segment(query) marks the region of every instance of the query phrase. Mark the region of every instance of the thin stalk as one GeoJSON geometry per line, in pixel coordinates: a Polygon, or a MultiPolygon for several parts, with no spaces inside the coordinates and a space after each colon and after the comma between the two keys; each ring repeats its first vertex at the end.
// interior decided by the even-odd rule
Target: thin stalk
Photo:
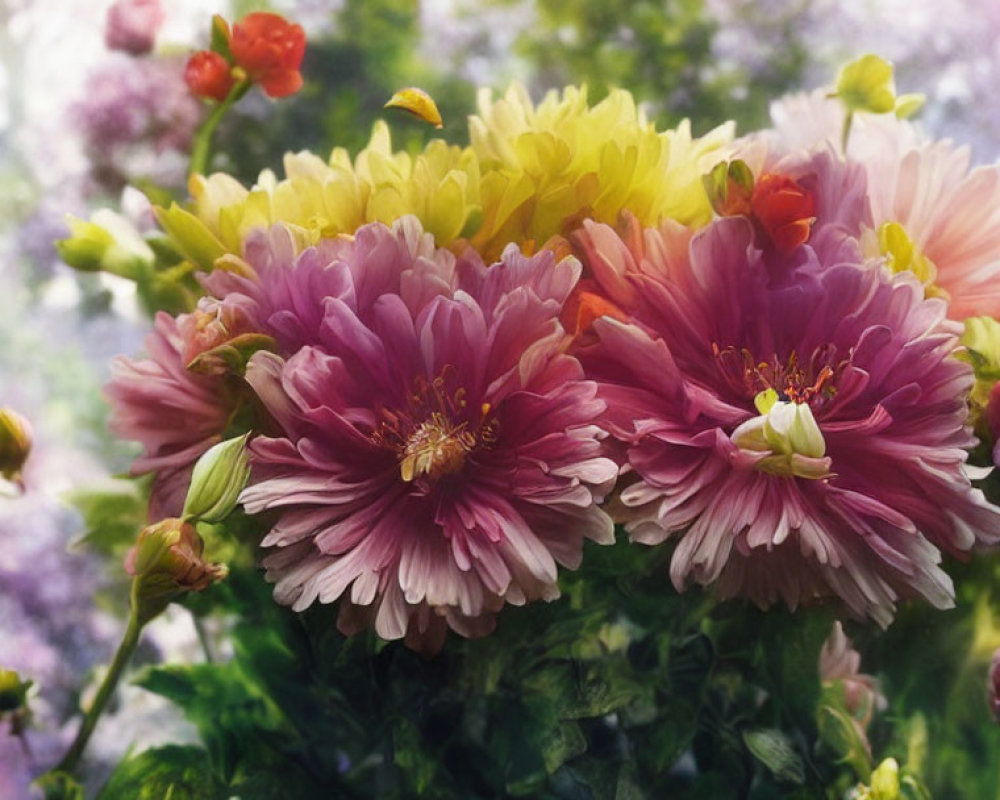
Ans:
{"type": "Polygon", "coordinates": [[[80,759],[100,717],[114,692],[126,666],[130,661],[138,644],[142,627],[134,608],[130,615],[125,633],[112,662],[100,686],[93,703],[87,712],[72,744],[63,758],[53,770],[72,773],[80,759]]]}
{"type": "Polygon", "coordinates": [[[244,80],[236,84],[224,101],[218,104],[196,133],[192,150],[189,174],[205,174],[208,167],[211,153],[211,146],[216,128],[229,109],[247,92],[251,85],[244,80]]]}
{"type": "Polygon", "coordinates": [[[205,627],[203,619],[195,613],[191,612],[194,627],[207,664],[215,663],[216,659],[211,639],[205,627]]]}
{"type": "Polygon", "coordinates": [[[843,152],[846,158],[848,141],[853,121],[853,111],[849,110],[845,116],[842,132],[841,140],[843,152]]]}

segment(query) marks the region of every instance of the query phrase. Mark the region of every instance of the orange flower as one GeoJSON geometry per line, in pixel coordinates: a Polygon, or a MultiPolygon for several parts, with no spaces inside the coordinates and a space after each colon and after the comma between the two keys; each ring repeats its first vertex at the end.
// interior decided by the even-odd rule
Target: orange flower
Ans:
{"type": "Polygon", "coordinates": [[[195,96],[203,98],[210,98],[220,102],[224,101],[231,91],[235,81],[232,75],[230,66],[224,57],[214,51],[198,51],[191,56],[185,68],[185,80],[190,90],[195,96]]]}
{"type": "Polygon", "coordinates": [[[280,15],[269,13],[252,13],[234,25],[229,43],[235,65],[244,70],[251,81],[259,85],[268,96],[274,98],[286,97],[295,93],[302,87],[303,81],[299,69],[304,54],[306,42],[302,26],[290,23],[280,15]]]}
{"type": "Polygon", "coordinates": [[[755,183],[751,199],[752,215],[780,251],[789,252],[808,240],[816,213],[814,197],[795,181],[787,176],[772,174],[764,174],[755,183]]]}

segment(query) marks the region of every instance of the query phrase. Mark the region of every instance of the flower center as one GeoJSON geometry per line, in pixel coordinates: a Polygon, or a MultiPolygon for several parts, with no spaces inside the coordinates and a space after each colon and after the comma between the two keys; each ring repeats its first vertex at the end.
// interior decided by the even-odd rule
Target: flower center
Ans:
{"type": "Polygon", "coordinates": [[[441,477],[459,472],[464,465],[466,456],[476,445],[476,438],[466,430],[466,423],[454,424],[442,415],[435,412],[430,419],[422,423],[408,438],[402,450],[402,457],[400,461],[400,472],[403,480],[409,482],[419,477],[425,476],[433,481],[441,477]]]}
{"type": "Polygon", "coordinates": [[[398,459],[401,478],[405,481],[432,485],[442,478],[461,472],[470,453],[494,446],[499,423],[491,417],[491,405],[485,402],[476,414],[468,408],[465,389],[457,385],[453,368],[447,367],[431,382],[421,377],[417,378],[405,409],[397,411],[382,408],[382,419],[371,436],[373,442],[394,452],[398,459]]]}
{"type": "Polygon", "coordinates": [[[767,361],[757,361],[748,349],[722,348],[713,343],[713,351],[718,369],[734,392],[747,399],[752,398],[757,415],[739,425],[729,437],[735,445],[753,457],[753,468],[770,474],[815,479],[830,478],[830,460],[826,455],[826,444],[816,417],[836,393],[837,379],[848,361],[835,361],[836,348],[832,345],[817,348],[808,360],[801,360],[794,350],[784,361],[775,354],[767,361]]]}
{"type": "Polygon", "coordinates": [[[720,348],[715,342],[712,347],[717,367],[728,385],[737,393],[748,399],[758,397],[762,392],[773,391],[778,401],[809,405],[815,411],[820,410],[836,393],[837,380],[847,361],[835,362],[836,347],[830,344],[816,349],[808,360],[803,363],[794,349],[785,361],[781,360],[775,353],[768,361],[757,361],[748,349],[737,350],[733,347],[720,348]]]}

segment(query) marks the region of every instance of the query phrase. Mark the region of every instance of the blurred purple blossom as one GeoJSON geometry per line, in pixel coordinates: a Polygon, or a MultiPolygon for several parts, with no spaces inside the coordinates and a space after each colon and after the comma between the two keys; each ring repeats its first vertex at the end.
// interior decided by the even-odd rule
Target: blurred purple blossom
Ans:
{"type": "Polygon", "coordinates": [[[157,32],[164,20],[165,14],[160,4],[160,0],[117,0],[108,11],[105,32],[105,43],[109,50],[119,50],[135,55],[141,55],[150,52],[154,45],[157,32]]]}
{"type": "Polygon", "coordinates": [[[190,94],[183,79],[184,57],[151,57],[139,59],[116,60],[89,77],[84,99],[71,108],[71,116],[79,127],[86,151],[91,161],[91,174],[99,184],[118,192],[130,179],[140,176],[168,186],[183,186],[186,173],[187,159],[185,154],[201,118],[201,106],[190,94]]]}

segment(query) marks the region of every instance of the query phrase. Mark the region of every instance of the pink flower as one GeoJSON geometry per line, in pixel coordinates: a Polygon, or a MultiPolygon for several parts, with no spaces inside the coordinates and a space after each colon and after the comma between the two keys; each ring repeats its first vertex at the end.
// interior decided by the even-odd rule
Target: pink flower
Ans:
{"type": "Polygon", "coordinates": [[[863,264],[821,262],[812,247],[802,247],[796,263],[767,263],[753,243],[753,227],[744,219],[727,217],[695,235],[684,258],[674,229],[646,231],[641,247],[628,248],[608,227],[587,222],[580,240],[585,261],[617,298],[632,290],[635,323],[625,324],[606,317],[593,323],[598,342],[579,351],[588,374],[598,380],[608,408],[602,424],[627,447],[627,485],[620,494],[632,540],[652,545],[678,534],[670,574],[678,590],[693,582],[716,586],[723,596],[746,595],[764,608],[781,598],[791,607],[821,595],[839,595],[852,611],[888,625],[899,597],[917,594],[942,608],[953,604],[951,579],[938,567],[942,550],[955,555],[1000,538],[1000,515],[971,484],[963,468],[974,439],[965,425],[972,369],[952,356],[961,327],[946,320],[944,302],[924,299],[922,287],[908,273],[895,276],[863,264]]]}
{"type": "Polygon", "coordinates": [[[106,393],[112,405],[111,429],[116,435],[141,442],[146,452],[131,466],[134,475],[156,472],[150,512],[153,520],[180,515],[193,467],[199,456],[225,436],[242,434],[251,425],[263,425],[260,408],[242,377],[242,363],[253,350],[266,347],[288,356],[305,344],[317,344],[326,296],[339,292],[340,277],[327,267],[343,246],[332,240],[297,256],[293,235],[281,225],[266,231],[255,231],[244,244],[245,276],[219,269],[200,277],[207,292],[194,312],[173,318],[161,313],[147,341],[148,359],[118,359],[106,393]]]}
{"type": "Polygon", "coordinates": [[[159,0],[118,0],[108,10],[105,32],[105,43],[109,50],[119,50],[135,55],[141,55],[150,52],[154,46],[156,34],[164,19],[165,15],[159,0]]]}
{"type": "Polygon", "coordinates": [[[861,166],[866,172],[873,230],[889,223],[899,224],[919,254],[929,260],[931,275],[927,280],[949,300],[948,316],[958,320],[977,315],[1000,316],[1000,167],[993,165],[970,168],[970,150],[947,141],[929,141],[919,128],[892,115],[856,115],[845,156],[839,143],[844,113],[840,103],[817,93],[789,96],[771,107],[776,130],[769,135],[772,146],[787,152],[827,147],[841,154],[848,164],[861,166]]]}
{"type": "Polygon", "coordinates": [[[202,375],[187,369],[187,363],[182,356],[187,345],[181,331],[190,315],[181,315],[177,320],[162,312],[157,315],[153,330],[145,340],[149,358],[137,361],[122,357],[115,361],[112,368],[112,380],[104,389],[113,408],[108,428],[116,435],[141,442],[145,452],[132,464],[132,475],[156,472],[150,506],[150,518],[155,520],[180,515],[194,463],[198,457],[221,439],[236,404],[235,394],[239,387],[214,375],[202,375]]]}
{"type": "Polygon", "coordinates": [[[248,511],[278,510],[282,514],[262,544],[273,550],[263,559],[277,599],[300,611],[315,602],[341,601],[339,627],[348,634],[372,623],[382,638],[403,638],[430,651],[440,646],[448,626],[467,636],[486,633],[501,605],[557,597],[557,563],[574,569],[580,562],[583,537],[606,543],[613,540],[611,520],[596,506],[617,477],[617,465],[603,455],[603,431],[593,424],[605,407],[576,359],[562,352],[566,337],[557,317],[580,272],[574,259],[558,262],[549,251],[528,259],[510,246],[500,263],[487,269],[473,257],[458,263],[450,252],[436,249],[412,217],[389,228],[378,224],[362,227],[352,241],[341,240],[329,268],[341,287],[325,296],[318,340],[286,358],[258,352],[248,364],[247,379],[281,428],[281,435],[254,439],[255,472],[241,499],[248,511]]]}

